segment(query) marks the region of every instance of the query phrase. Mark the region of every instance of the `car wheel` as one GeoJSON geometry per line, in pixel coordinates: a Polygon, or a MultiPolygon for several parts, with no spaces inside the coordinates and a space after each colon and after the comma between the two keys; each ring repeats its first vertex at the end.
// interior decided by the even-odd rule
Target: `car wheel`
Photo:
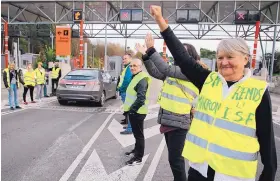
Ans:
{"type": "Polygon", "coordinates": [[[67,101],[63,100],[58,100],[59,104],[62,105],[66,105],[67,103],[67,101]]]}
{"type": "Polygon", "coordinates": [[[100,98],[100,102],[99,100],[98,105],[102,107],[104,105],[105,101],[105,93],[103,90],[101,97],[100,98]]]}

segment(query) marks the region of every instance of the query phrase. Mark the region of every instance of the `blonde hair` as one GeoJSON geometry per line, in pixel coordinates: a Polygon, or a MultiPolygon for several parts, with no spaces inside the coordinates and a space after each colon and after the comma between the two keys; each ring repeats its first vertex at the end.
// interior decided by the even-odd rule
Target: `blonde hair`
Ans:
{"type": "Polygon", "coordinates": [[[232,38],[230,39],[225,39],[221,40],[217,48],[217,54],[221,51],[226,53],[227,54],[233,54],[234,52],[238,52],[248,56],[250,57],[250,51],[248,46],[245,40],[241,38],[232,38]]]}

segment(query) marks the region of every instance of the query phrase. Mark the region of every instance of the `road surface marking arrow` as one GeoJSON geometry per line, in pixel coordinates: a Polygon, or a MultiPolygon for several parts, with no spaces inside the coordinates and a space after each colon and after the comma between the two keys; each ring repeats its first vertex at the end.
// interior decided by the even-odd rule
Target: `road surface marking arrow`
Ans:
{"type": "Polygon", "coordinates": [[[60,179],[59,181],[68,181],[68,180],[74,171],[80,163],[86,154],[94,143],[101,133],[111,119],[112,117],[118,110],[114,111],[116,112],[110,114],[99,128],[91,138],[89,141],[80,153],[72,163],[60,179]]]}
{"type": "MultiPolygon", "coordinates": [[[[123,130],[123,127],[117,120],[113,119],[108,128],[108,129],[112,134],[118,141],[123,147],[126,147],[134,144],[135,143],[135,139],[133,135],[121,135],[120,132],[121,131],[123,130]]],[[[144,133],[145,139],[147,139],[156,135],[160,134],[160,130],[159,132],[160,125],[157,125],[152,127],[144,129],[144,133]]]]}
{"type": "Polygon", "coordinates": [[[146,181],[152,181],[152,179],[156,170],[157,166],[159,162],[164,149],[166,144],[165,139],[164,137],[163,137],[159,146],[151,163],[145,176],[143,180],[146,181]]]}
{"type": "Polygon", "coordinates": [[[136,180],[149,155],[144,156],[142,160],[142,164],[133,166],[125,166],[114,172],[108,175],[103,164],[101,160],[96,151],[95,149],[83,167],[76,179],[76,181],[131,181],[136,180]]]}

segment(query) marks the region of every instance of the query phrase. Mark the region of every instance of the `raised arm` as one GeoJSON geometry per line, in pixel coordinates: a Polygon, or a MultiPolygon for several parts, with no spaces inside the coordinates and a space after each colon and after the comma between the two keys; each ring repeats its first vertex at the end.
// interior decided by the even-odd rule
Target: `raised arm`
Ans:
{"type": "Polygon", "coordinates": [[[180,68],[179,66],[171,65],[170,65],[166,62],[163,59],[157,51],[156,53],[156,49],[154,47],[154,40],[151,34],[149,32],[146,36],[145,41],[147,49],[148,47],[147,54],[150,58],[150,59],[161,73],[168,77],[176,78],[184,80],[188,80],[186,76],[182,73],[180,68]]]}
{"type": "Polygon", "coordinates": [[[146,49],[147,49],[146,47],[141,45],[138,42],[135,46],[135,49],[142,54],[142,59],[146,68],[148,73],[153,77],[157,79],[162,80],[164,81],[166,77],[165,75],[160,72],[154,64],[149,58],[149,56],[150,55],[146,54],[146,49]]]}
{"type": "Polygon", "coordinates": [[[173,56],[176,63],[181,69],[182,73],[195,85],[200,89],[204,83],[207,77],[210,73],[210,71],[205,69],[200,65],[190,56],[185,48],[167,24],[162,16],[161,9],[161,7],[157,6],[151,6],[151,12],[160,28],[162,36],[164,39],[168,48],[173,56]]]}

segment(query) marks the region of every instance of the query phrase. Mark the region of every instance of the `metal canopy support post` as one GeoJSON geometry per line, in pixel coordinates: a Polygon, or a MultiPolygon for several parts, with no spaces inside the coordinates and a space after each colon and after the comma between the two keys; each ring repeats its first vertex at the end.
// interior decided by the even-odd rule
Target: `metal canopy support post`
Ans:
{"type": "Polygon", "coordinates": [[[105,34],[105,45],[104,60],[104,70],[107,70],[107,65],[108,67],[107,62],[108,64],[107,60],[108,62],[107,57],[107,29],[108,17],[108,13],[107,9],[108,7],[108,3],[106,3],[105,7],[106,5],[106,12],[105,10],[106,14],[106,19],[105,34]]]}
{"type": "Polygon", "coordinates": [[[5,37],[4,35],[5,39],[4,43],[5,49],[5,68],[8,68],[9,60],[8,44],[8,22],[5,22],[4,27],[4,33],[5,37]]]}
{"type": "Polygon", "coordinates": [[[80,23],[80,46],[79,44],[80,48],[80,56],[79,54],[80,66],[78,67],[82,68],[83,66],[83,62],[84,58],[83,53],[83,20],[81,20],[80,23]]]}
{"type": "MultiPolygon", "coordinates": [[[[277,30],[277,26],[275,24],[274,29],[274,34],[273,43],[272,52],[271,65],[270,78],[270,82],[272,82],[273,71],[274,65],[275,53],[276,37],[277,30]]],[[[277,14],[276,18],[276,22],[275,20],[276,24],[278,22],[279,8],[279,4],[280,4],[278,1],[277,4],[277,11],[276,16],[277,14]]]]}

